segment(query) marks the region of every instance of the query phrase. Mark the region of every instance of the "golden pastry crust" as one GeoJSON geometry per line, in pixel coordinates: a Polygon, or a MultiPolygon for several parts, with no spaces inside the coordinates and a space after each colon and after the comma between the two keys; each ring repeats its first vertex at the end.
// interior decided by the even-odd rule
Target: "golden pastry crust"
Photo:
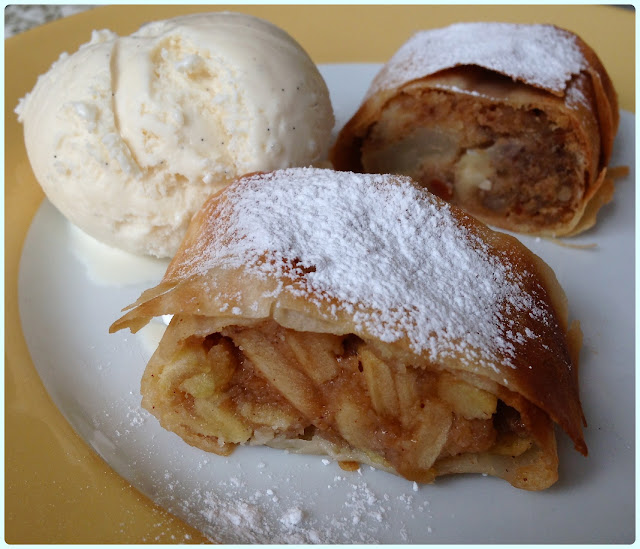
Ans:
{"type": "Polygon", "coordinates": [[[551,269],[514,238],[497,232],[427,192],[406,177],[366,175],[315,169],[294,169],[243,177],[209,200],[194,219],[180,249],[159,286],[148,290],[110,330],[139,329],[157,315],[175,315],[145,372],[142,385],[143,405],[192,445],[226,455],[238,444],[260,444],[328,455],[340,461],[361,461],[421,482],[452,472],[484,472],[499,476],[524,489],[544,489],[557,479],[557,459],[552,422],[556,422],[571,436],[578,450],[585,454],[577,372],[578,326],[568,324],[566,299],[551,269]]]}
{"type": "Polygon", "coordinates": [[[606,171],[619,121],[617,97],[609,76],[594,51],[576,35],[551,25],[519,25],[488,23],[461,24],[416,34],[380,71],[357,112],[341,130],[330,156],[335,169],[362,172],[402,173],[409,175],[444,199],[453,202],[487,223],[517,232],[545,236],[572,236],[594,225],[596,210],[611,199],[613,185],[606,171]],[[473,41],[483,37],[484,47],[473,41]],[[439,49],[449,47],[445,55],[439,49]]]}

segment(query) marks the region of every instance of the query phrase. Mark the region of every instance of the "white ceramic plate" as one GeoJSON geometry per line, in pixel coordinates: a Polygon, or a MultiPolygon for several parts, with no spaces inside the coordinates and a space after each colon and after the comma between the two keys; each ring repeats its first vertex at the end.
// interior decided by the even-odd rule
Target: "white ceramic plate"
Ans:
{"type": "MultiPolygon", "coordinates": [[[[553,267],[569,298],[571,317],[580,319],[585,337],[581,368],[582,400],[589,424],[585,437],[591,454],[586,459],[573,450],[568,437],[559,432],[560,481],[545,493],[518,491],[504,481],[474,474],[440,479],[433,485],[418,486],[400,478],[365,467],[350,474],[316,456],[299,456],[265,448],[241,448],[228,458],[211,455],[189,446],[175,435],[161,429],[155,419],[140,408],[139,381],[151,351],[145,339],[124,332],[108,335],[108,326],[160,275],[152,269],[148,281],[122,285],[98,283],[84,261],[78,260],[78,234],[46,200],[35,217],[26,240],[20,267],[19,300],[24,334],[35,365],[51,397],[75,430],[122,476],[155,501],[217,541],[231,543],[630,543],[635,539],[634,330],[634,190],[635,116],[624,112],[611,165],[629,164],[632,173],[618,183],[614,202],[603,209],[596,228],[570,242],[597,245],[594,249],[571,249],[540,239],[522,238],[523,242],[553,267]]],[[[354,112],[379,65],[322,65],[321,69],[330,87],[339,129],[354,112]]]]}

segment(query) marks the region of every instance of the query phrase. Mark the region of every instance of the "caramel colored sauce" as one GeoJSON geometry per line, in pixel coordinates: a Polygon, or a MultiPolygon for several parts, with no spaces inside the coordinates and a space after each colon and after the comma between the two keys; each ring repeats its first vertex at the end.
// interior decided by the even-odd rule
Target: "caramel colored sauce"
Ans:
{"type": "Polygon", "coordinates": [[[360,467],[360,463],[359,463],[355,461],[339,461],[338,464],[341,469],[348,472],[353,472],[357,471],[360,467]]]}

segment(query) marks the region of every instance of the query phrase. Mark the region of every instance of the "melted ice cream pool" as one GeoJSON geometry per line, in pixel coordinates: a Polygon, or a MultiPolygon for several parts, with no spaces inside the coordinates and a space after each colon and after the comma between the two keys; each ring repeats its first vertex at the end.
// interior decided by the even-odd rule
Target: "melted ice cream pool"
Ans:
{"type": "Polygon", "coordinates": [[[83,265],[90,280],[94,283],[101,286],[122,286],[134,284],[157,283],[163,276],[169,264],[169,259],[159,259],[149,256],[135,255],[106,245],[92,237],[73,224],[69,222],[69,244],[74,255],[83,265]]]}
{"type": "MultiPolygon", "coordinates": [[[[70,248],[74,256],[82,264],[89,279],[96,285],[121,287],[136,284],[155,284],[162,278],[169,263],[169,259],[159,259],[148,256],[135,255],[106,245],[88,235],[73,224],[68,223],[70,248]]],[[[151,322],[135,334],[148,358],[154,353],[173,315],[164,315],[151,322]]]]}

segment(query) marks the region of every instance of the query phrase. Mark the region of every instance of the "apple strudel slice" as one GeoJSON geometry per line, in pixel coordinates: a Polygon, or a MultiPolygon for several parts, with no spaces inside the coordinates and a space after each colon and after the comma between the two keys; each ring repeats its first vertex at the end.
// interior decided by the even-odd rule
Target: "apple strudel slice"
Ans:
{"type": "Polygon", "coordinates": [[[578,393],[577,355],[581,343],[578,323],[568,324],[566,299],[551,269],[514,238],[497,232],[421,188],[409,177],[350,173],[311,168],[296,168],[246,176],[210,198],[193,220],[184,241],[159,285],[146,291],[111,328],[136,331],[158,315],[172,314],[172,319],[142,378],[143,406],[188,443],[216,454],[227,455],[238,445],[253,444],[325,455],[341,462],[365,463],[422,483],[444,474],[475,472],[502,477],[518,488],[543,490],[557,480],[558,459],[553,424],[558,423],[574,441],[576,449],[587,455],[582,429],[584,419],[578,393]]]}
{"type": "Polygon", "coordinates": [[[607,72],[593,50],[577,36],[555,26],[481,22],[458,24],[417,33],[401,47],[376,76],[360,107],[341,131],[330,155],[334,169],[408,175],[439,196],[461,207],[484,222],[513,231],[550,237],[575,235],[595,225],[597,211],[614,196],[613,175],[607,169],[619,120],[617,96],[607,72]]]}

